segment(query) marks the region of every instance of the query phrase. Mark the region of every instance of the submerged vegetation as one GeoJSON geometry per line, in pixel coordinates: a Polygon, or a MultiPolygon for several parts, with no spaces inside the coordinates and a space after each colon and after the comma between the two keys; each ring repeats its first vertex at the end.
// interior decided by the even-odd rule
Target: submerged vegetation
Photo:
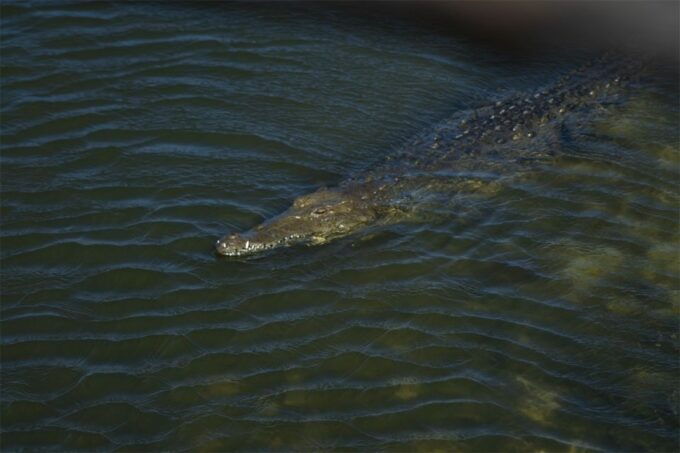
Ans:
{"type": "MultiPolygon", "coordinates": [[[[155,450],[642,451],[672,451],[678,447],[678,364],[680,165],[677,69],[658,64],[604,108],[552,110],[551,133],[538,132],[539,114],[522,126],[523,137],[513,140],[515,123],[496,131],[493,115],[535,93],[593,58],[581,51],[508,55],[451,32],[382,13],[349,14],[339,5],[201,4],[3,2],[0,8],[2,146],[0,228],[1,450],[155,450]],[[368,181],[372,190],[387,182],[380,214],[409,221],[380,222],[358,209],[343,230],[330,231],[323,247],[283,247],[252,259],[215,257],[213,242],[227,231],[247,231],[292,208],[327,217],[329,202],[343,203],[338,190],[368,181]]],[[[533,112],[546,112],[541,100],[533,112]]]]}

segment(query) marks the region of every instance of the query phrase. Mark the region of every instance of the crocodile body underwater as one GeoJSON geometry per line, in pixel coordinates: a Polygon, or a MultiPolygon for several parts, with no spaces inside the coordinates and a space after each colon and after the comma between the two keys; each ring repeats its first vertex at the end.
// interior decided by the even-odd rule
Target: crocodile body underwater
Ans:
{"type": "Polygon", "coordinates": [[[609,110],[608,106],[620,104],[625,97],[624,86],[628,85],[640,69],[639,65],[623,59],[602,57],[563,76],[553,84],[528,94],[515,95],[481,108],[457,113],[424,134],[418,136],[368,169],[331,188],[323,188],[295,199],[291,207],[281,214],[244,233],[231,233],[218,240],[215,247],[218,254],[230,256],[252,255],[276,248],[298,244],[317,245],[354,233],[373,225],[401,222],[413,216],[414,210],[430,193],[440,191],[470,191],[498,178],[549,160],[560,147],[567,124],[586,125],[609,110]]]}

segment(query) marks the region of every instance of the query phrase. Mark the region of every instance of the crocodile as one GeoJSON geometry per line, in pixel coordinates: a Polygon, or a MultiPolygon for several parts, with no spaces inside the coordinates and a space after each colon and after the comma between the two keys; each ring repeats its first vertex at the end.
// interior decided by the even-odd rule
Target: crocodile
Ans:
{"type": "Polygon", "coordinates": [[[236,256],[254,255],[277,248],[296,244],[319,245],[357,232],[371,226],[402,222],[417,215],[417,208],[432,192],[473,191],[498,181],[499,177],[545,162],[555,156],[569,126],[586,125],[612,105],[620,104],[625,97],[624,87],[637,77],[638,66],[620,58],[601,57],[566,74],[548,86],[528,94],[515,94],[476,109],[458,112],[428,131],[417,136],[380,160],[375,165],[348,178],[334,187],[325,187],[298,197],[286,211],[244,233],[231,233],[217,240],[215,248],[219,255],[236,256]]]}

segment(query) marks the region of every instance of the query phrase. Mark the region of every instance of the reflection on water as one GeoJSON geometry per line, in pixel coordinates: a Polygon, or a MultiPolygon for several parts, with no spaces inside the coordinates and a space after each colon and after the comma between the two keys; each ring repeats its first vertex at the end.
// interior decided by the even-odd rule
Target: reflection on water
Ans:
{"type": "Polygon", "coordinates": [[[471,196],[458,196],[453,207],[432,206],[422,222],[385,227],[316,248],[292,248],[259,260],[217,260],[210,248],[225,231],[247,229],[284,210],[297,195],[340,181],[448,114],[547,83],[586,59],[579,54],[530,57],[519,61],[398,18],[350,15],[334,7],[121,4],[97,3],[11,3],[2,5],[2,415],[2,449],[232,449],[557,450],[674,450],[678,433],[679,195],[678,95],[674,75],[653,71],[625,105],[566,142],[554,163],[471,196]]]}

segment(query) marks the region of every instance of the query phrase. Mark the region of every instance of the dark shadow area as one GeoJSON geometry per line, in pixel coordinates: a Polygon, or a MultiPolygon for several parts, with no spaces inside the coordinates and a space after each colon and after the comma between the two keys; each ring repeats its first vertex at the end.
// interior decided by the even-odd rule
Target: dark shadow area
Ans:
{"type": "MultiPolygon", "coordinates": [[[[606,2],[602,1],[590,2],[559,1],[553,2],[521,1],[484,1],[480,2],[418,2],[370,3],[361,5],[370,11],[407,16],[418,22],[431,25],[447,32],[467,35],[477,40],[508,51],[527,52],[533,51],[542,52],[566,47],[599,50],[623,50],[646,53],[650,56],[678,60],[679,29],[678,25],[679,11],[677,2],[660,1],[606,2]]],[[[359,8],[358,4],[349,8],[359,8]]]]}

